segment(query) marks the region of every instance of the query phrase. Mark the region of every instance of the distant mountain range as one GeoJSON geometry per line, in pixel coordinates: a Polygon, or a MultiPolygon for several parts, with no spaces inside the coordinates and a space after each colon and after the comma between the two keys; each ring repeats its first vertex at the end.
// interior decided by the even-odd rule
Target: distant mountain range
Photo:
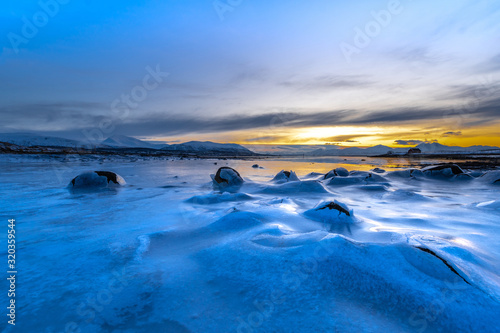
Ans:
{"type": "Polygon", "coordinates": [[[448,146],[437,143],[422,143],[416,146],[411,146],[403,148],[392,148],[387,146],[381,145],[366,148],[352,147],[344,148],[344,147],[332,145],[324,146],[318,149],[305,153],[306,156],[366,156],[390,154],[402,155],[407,153],[410,148],[418,148],[422,153],[426,154],[461,153],[476,153],[482,151],[500,149],[499,147],[489,146],[472,146],[468,147],[452,146],[448,146]]]}
{"type": "Polygon", "coordinates": [[[156,144],[144,141],[134,138],[126,136],[120,135],[114,135],[101,142],[101,144],[112,147],[119,148],[143,148],[160,149],[165,147],[169,145],[163,144],[156,144]]]}
{"type": "MultiPolygon", "coordinates": [[[[215,155],[228,156],[251,156],[256,154],[250,150],[238,144],[206,142],[193,141],[179,144],[167,145],[169,144],[158,144],[144,141],[131,137],[120,135],[114,135],[104,140],[99,144],[90,148],[97,148],[103,151],[133,149],[144,149],[155,150],[158,154],[162,153],[181,154],[194,154],[208,156],[215,155]]],[[[43,136],[26,133],[0,133],[0,143],[6,143],[0,146],[0,150],[21,152],[23,147],[31,149],[25,149],[25,151],[33,152],[34,147],[81,149],[89,148],[88,143],[81,141],[49,136],[43,136]]]]}
{"type": "Polygon", "coordinates": [[[71,147],[71,148],[84,146],[84,143],[76,140],[67,139],[58,137],[46,136],[41,136],[28,133],[0,133],[0,142],[4,142],[9,143],[20,146],[29,147],[39,146],[52,147],[71,147]]]}
{"type": "MultiPolygon", "coordinates": [[[[499,149],[498,147],[486,146],[474,146],[468,147],[448,146],[437,143],[422,143],[414,147],[400,148],[393,148],[382,145],[364,148],[356,147],[345,147],[334,145],[310,145],[304,146],[292,145],[263,146],[262,150],[258,145],[248,145],[259,152],[270,155],[291,156],[372,156],[388,154],[405,155],[410,148],[418,148],[425,154],[477,153],[478,152],[499,149]]],[[[114,135],[104,140],[95,147],[104,151],[132,149],[140,149],[155,151],[160,154],[191,154],[209,156],[223,155],[246,156],[257,155],[253,151],[238,144],[230,143],[221,143],[193,141],[172,145],[148,142],[131,137],[120,135],[114,135]]],[[[49,136],[43,136],[27,133],[0,133],[0,143],[7,143],[0,146],[0,150],[7,151],[22,151],[24,147],[70,148],[75,149],[88,148],[87,143],[81,141],[49,136]]],[[[33,152],[33,149],[25,149],[25,151],[33,152]]]]}
{"type": "Polygon", "coordinates": [[[490,146],[474,146],[468,147],[448,146],[437,143],[422,143],[416,146],[410,146],[402,148],[394,148],[382,145],[364,148],[356,147],[346,147],[335,145],[248,145],[253,151],[264,154],[286,156],[314,156],[318,157],[323,156],[372,156],[389,154],[402,155],[406,154],[411,148],[416,148],[420,149],[422,153],[427,154],[475,153],[483,151],[499,149],[498,147],[490,146]]]}
{"type": "Polygon", "coordinates": [[[422,143],[414,147],[410,146],[406,148],[392,148],[387,146],[381,145],[366,148],[352,147],[344,148],[344,147],[332,145],[324,146],[320,148],[303,154],[307,156],[368,156],[389,154],[404,155],[412,148],[418,148],[423,154],[443,154],[458,153],[462,154],[467,153],[474,153],[491,150],[500,149],[499,147],[489,146],[472,146],[468,147],[452,146],[448,146],[437,143],[422,143]]]}

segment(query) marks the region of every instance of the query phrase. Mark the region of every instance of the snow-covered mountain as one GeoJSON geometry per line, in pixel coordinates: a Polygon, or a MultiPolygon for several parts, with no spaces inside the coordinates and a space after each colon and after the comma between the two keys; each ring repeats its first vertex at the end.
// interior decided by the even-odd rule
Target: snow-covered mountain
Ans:
{"type": "MultiPolygon", "coordinates": [[[[285,145],[257,144],[246,144],[243,146],[256,153],[265,154],[278,155],[295,156],[308,155],[314,151],[317,151],[319,147],[324,147],[326,146],[310,145],[285,145]]],[[[329,145],[325,147],[334,147],[333,145],[329,145]]]]}
{"type": "Polygon", "coordinates": [[[498,147],[488,146],[474,146],[468,147],[452,146],[448,146],[437,143],[422,143],[414,147],[410,146],[406,148],[393,148],[382,145],[376,145],[378,146],[364,148],[356,147],[343,148],[339,146],[323,146],[320,148],[305,154],[308,156],[364,156],[383,155],[389,153],[397,154],[399,155],[406,154],[410,148],[418,148],[425,154],[431,154],[433,153],[438,154],[446,153],[450,154],[455,153],[469,153],[471,154],[491,150],[498,150],[498,147]]]}
{"type": "Polygon", "coordinates": [[[75,140],[68,139],[57,137],[48,136],[44,136],[28,133],[0,133],[0,142],[5,142],[21,146],[28,147],[38,146],[57,147],[80,147],[85,146],[85,143],[75,140]]]}
{"type": "Polygon", "coordinates": [[[160,149],[168,145],[157,144],[146,142],[135,138],[122,135],[114,135],[101,142],[101,144],[117,148],[143,148],[160,149]]]}
{"type": "Polygon", "coordinates": [[[499,149],[498,147],[488,146],[477,145],[468,147],[453,146],[449,146],[443,145],[435,142],[433,143],[421,143],[415,147],[418,148],[424,153],[439,153],[462,152],[471,152],[471,153],[480,151],[485,150],[499,149]]]}
{"type": "Polygon", "coordinates": [[[205,153],[209,152],[216,153],[221,153],[239,155],[252,155],[256,154],[244,147],[238,144],[226,143],[216,143],[207,141],[203,142],[197,141],[191,141],[186,143],[170,145],[161,150],[174,151],[190,152],[205,153]]]}
{"type": "MultiPolygon", "coordinates": [[[[250,156],[256,154],[251,150],[238,144],[192,141],[184,143],[170,145],[153,143],[122,135],[114,135],[101,142],[97,148],[147,148],[167,152],[195,153],[201,155],[217,155],[250,156]]],[[[336,145],[310,145],[306,146],[292,145],[278,145],[274,147],[267,145],[264,150],[254,149],[266,154],[294,156],[302,155],[309,156],[366,156],[383,155],[390,152],[399,155],[406,154],[411,147],[399,148],[393,148],[382,145],[364,148],[356,147],[344,147],[336,145]]],[[[0,142],[18,145],[17,149],[24,147],[53,147],[76,148],[90,148],[86,142],[64,138],[26,133],[0,133],[0,142]]],[[[472,146],[468,147],[448,146],[436,142],[431,143],[422,143],[416,146],[425,154],[466,154],[483,153],[490,150],[496,153],[500,148],[491,146],[472,146]]]]}
{"type": "MultiPolygon", "coordinates": [[[[256,154],[239,144],[206,142],[193,141],[180,144],[169,145],[163,144],[157,144],[140,140],[135,138],[121,135],[114,135],[101,142],[97,148],[144,148],[155,149],[159,151],[171,152],[194,153],[201,155],[232,155],[236,156],[240,155],[249,156],[256,154]]],[[[43,147],[88,148],[85,142],[81,141],[49,136],[44,136],[27,133],[0,133],[0,142],[16,145],[16,150],[22,150],[23,147],[34,147],[38,146],[43,147]]],[[[4,145],[3,150],[13,150],[5,145],[4,145]]]]}

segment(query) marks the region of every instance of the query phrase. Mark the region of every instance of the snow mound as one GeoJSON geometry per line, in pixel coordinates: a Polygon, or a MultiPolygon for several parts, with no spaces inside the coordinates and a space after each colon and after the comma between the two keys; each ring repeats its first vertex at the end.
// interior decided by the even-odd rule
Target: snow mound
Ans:
{"type": "Polygon", "coordinates": [[[415,192],[410,191],[402,189],[396,189],[398,190],[388,192],[384,195],[384,199],[391,201],[398,201],[417,200],[421,200],[425,201],[430,199],[422,195],[415,192]]]}
{"type": "Polygon", "coordinates": [[[349,176],[349,172],[347,169],[340,167],[341,168],[337,168],[330,171],[326,174],[325,174],[324,178],[325,180],[330,178],[339,176],[341,177],[345,177],[349,176]]]}
{"type": "Polygon", "coordinates": [[[315,208],[305,211],[304,215],[309,218],[317,221],[329,223],[351,223],[355,222],[353,210],[349,209],[348,206],[336,200],[332,201],[326,201],[320,202],[315,208]]]}
{"type": "Polygon", "coordinates": [[[365,191],[376,192],[384,192],[388,191],[388,186],[379,184],[371,184],[367,185],[362,185],[358,186],[358,189],[365,191]]]}
{"type": "Polygon", "coordinates": [[[500,170],[495,170],[493,171],[489,171],[484,174],[478,178],[480,180],[486,182],[490,184],[500,185],[500,170]]]}
{"type": "Polygon", "coordinates": [[[275,176],[272,180],[273,182],[280,183],[284,183],[293,181],[297,181],[301,180],[299,179],[294,171],[287,171],[283,170],[276,174],[275,176]]]}
{"type": "Polygon", "coordinates": [[[216,190],[234,191],[238,189],[243,184],[244,180],[236,170],[232,168],[228,167],[220,167],[215,175],[210,175],[213,181],[213,185],[216,190]]]}
{"type": "Polygon", "coordinates": [[[318,179],[320,176],[321,178],[325,175],[324,174],[317,172],[310,172],[310,173],[304,176],[303,178],[306,179],[318,179]]]}
{"type": "Polygon", "coordinates": [[[387,179],[379,175],[370,172],[358,171],[352,171],[347,177],[343,176],[338,177],[336,176],[331,177],[327,184],[331,186],[345,186],[359,184],[367,184],[378,183],[384,185],[390,186],[390,185],[387,179]]]}
{"type": "Polygon", "coordinates": [[[359,184],[363,182],[363,177],[333,177],[335,178],[330,178],[330,179],[326,184],[326,185],[331,186],[347,186],[352,185],[359,184]]]}
{"type": "Polygon", "coordinates": [[[466,279],[464,273],[457,268],[455,264],[439,255],[434,251],[425,246],[420,245],[413,247],[401,247],[400,250],[403,256],[404,256],[408,263],[421,272],[433,278],[444,282],[449,281],[456,281],[459,279],[468,284],[470,284],[466,279]]]}
{"type": "Polygon", "coordinates": [[[205,228],[213,232],[229,232],[238,231],[251,228],[263,224],[264,217],[258,214],[250,212],[240,211],[235,210],[229,213],[205,228]]]}
{"type": "Polygon", "coordinates": [[[215,204],[224,202],[243,201],[253,200],[254,198],[248,194],[240,193],[215,193],[213,194],[194,196],[186,200],[186,202],[200,205],[215,204]]]}
{"type": "Polygon", "coordinates": [[[458,166],[454,164],[445,164],[441,165],[429,166],[422,169],[422,171],[426,176],[431,177],[451,178],[457,175],[464,174],[464,171],[458,166]]]}
{"type": "Polygon", "coordinates": [[[380,173],[384,173],[387,172],[383,169],[379,168],[375,168],[371,170],[372,172],[382,174],[380,173]]]}
{"type": "Polygon", "coordinates": [[[306,181],[295,181],[288,183],[283,183],[276,185],[267,187],[260,191],[260,193],[269,194],[302,195],[305,193],[329,193],[322,185],[322,184],[317,181],[311,180],[306,181]]]}
{"type": "Polygon", "coordinates": [[[81,174],[76,177],[69,183],[68,187],[72,189],[96,189],[107,188],[111,187],[122,186],[126,184],[125,180],[119,175],[113,172],[107,171],[96,171],[92,172],[86,172],[81,174]]]}
{"type": "Polygon", "coordinates": [[[269,200],[263,200],[259,201],[259,204],[268,206],[271,205],[291,205],[295,203],[288,197],[280,198],[282,197],[276,197],[269,200]]]}
{"type": "Polygon", "coordinates": [[[295,247],[307,245],[316,243],[325,237],[328,236],[328,232],[319,230],[306,233],[299,233],[279,235],[271,234],[268,233],[264,234],[260,234],[254,237],[251,241],[262,246],[269,247],[278,248],[295,247]]]}
{"type": "Polygon", "coordinates": [[[387,176],[392,177],[402,178],[411,179],[416,179],[423,178],[424,174],[421,170],[413,168],[408,169],[398,170],[397,170],[389,172],[387,176]]]}

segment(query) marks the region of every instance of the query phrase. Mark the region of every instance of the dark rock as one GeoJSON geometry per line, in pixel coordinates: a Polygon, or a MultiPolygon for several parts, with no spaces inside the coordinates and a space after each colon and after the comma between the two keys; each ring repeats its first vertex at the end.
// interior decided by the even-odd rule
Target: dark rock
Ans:
{"type": "Polygon", "coordinates": [[[235,169],[228,167],[222,167],[218,169],[217,174],[211,176],[213,183],[214,190],[217,190],[231,192],[237,192],[244,182],[243,178],[240,175],[235,169]]]}
{"type": "Polygon", "coordinates": [[[326,174],[325,173],[324,179],[327,179],[339,176],[341,177],[345,177],[349,176],[349,172],[347,169],[340,167],[341,168],[337,168],[330,171],[326,174]]]}
{"type": "Polygon", "coordinates": [[[422,172],[427,173],[432,173],[440,171],[445,172],[449,169],[453,175],[463,174],[464,172],[460,167],[454,164],[442,164],[444,165],[429,166],[422,169],[422,172]]]}
{"type": "Polygon", "coordinates": [[[334,202],[331,202],[326,205],[322,207],[317,208],[316,210],[322,210],[327,208],[331,210],[333,209],[345,214],[348,216],[351,216],[349,211],[344,208],[338,204],[334,202]]]}
{"type": "Polygon", "coordinates": [[[119,184],[119,182],[117,178],[118,176],[117,174],[112,172],[106,171],[96,171],[94,172],[100,176],[103,176],[107,178],[109,184],[110,180],[111,181],[116,184],[119,184]]]}
{"type": "Polygon", "coordinates": [[[454,267],[450,265],[447,261],[438,255],[433,251],[427,248],[416,246],[416,248],[422,251],[430,254],[434,256],[443,262],[450,270],[461,278],[468,284],[470,285],[470,283],[456,271],[454,267]]]}
{"type": "Polygon", "coordinates": [[[94,188],[105,188],[110,186],[119,186],[127,184],[124,179],[116,173],[107,171],[95,171],[93,172],[89,172],[83,173],[72,179],[69,185],[72,188],[85,188],[89,189],[94,188]]]}
{"type": "Polygon", "coordinates": [[[215,181],[219,184],[225,183],[228,184],[235,181],[238,182],[240,179],[242,184],[243,180],[239,173],[234,169],[230,167],[222,167],[220,168],[219,168],[214,178],[215,181]],[[226,175],[221,176],[221,173],[226,173],[226,175]]]}
{"type": "Polygon", "coordinates": [[[296,172],[290,171],[292,170],[288,171],[282,170],[274,177],[272,181],[276,182],[281,183],[292,181],[299,181],[299,179],[295,173],[296,172]]]}

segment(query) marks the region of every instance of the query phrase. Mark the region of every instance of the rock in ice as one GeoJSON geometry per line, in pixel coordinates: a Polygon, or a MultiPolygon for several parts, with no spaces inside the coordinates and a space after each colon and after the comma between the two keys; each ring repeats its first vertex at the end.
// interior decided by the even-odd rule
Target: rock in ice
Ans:
{"type": "Polygon", "coordinates": [[[326,175],[325,173],[324,179],[327,179],[339,176],[341,177],[345,177],[349,176],[349,172],[347,169],[340,167],[329,171],[326,175]]]}
{"type": "Polygon", "coordinates": [[[272,180],[273,182],[282,183],[293,181],[299,181],[299,179],[296,174],[296,173],[290,170],[290,171],[281,170],[272,180]]]}
{"type": "Polygon", "coordinates": [[[355,220],[353,210],[349,209],[348,206],[336,200],[332,201],[325,201],[321,202],[314,208],[306,211],[304,214],[307,217],[317,221],[329,223],[353,223],[355,220]]]}
{"type": "Polygon", "coordinates": [[[126,184],[125,180],[119,175],[113,172],[107,171],[94,171],[92,172],[86,172],[79,175],[73,179],[68,186],[68,187],[76,189],[96,189],[112,187],[121,186],[126,184]]]}
{"type": "Polygon", "coordinates": [[[220,167],[215,175],[212,174],[211,177],[213,181],[214,188],[222,190],[238,189],[243,184],[244,180],[236,170],[230,167],[220,167]]]}

